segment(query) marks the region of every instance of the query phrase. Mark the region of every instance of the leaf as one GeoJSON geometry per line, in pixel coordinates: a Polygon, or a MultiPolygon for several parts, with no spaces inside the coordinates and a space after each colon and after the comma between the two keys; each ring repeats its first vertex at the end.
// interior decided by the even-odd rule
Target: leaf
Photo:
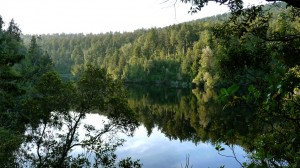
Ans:
{"type": "Polygon", "coordinates": [[[224,95],[228,95],[228,93],[226,89],[225,88],[221,88],[220,93],[221,91],[221,95],[226,96],[224,95]]]}
{"type": "Polygon", "coordinates": [[[255,89],[253,85],[251,85],[248,87],[248,91],[251,93],[255,91],[255,89]]]}
{"type": "Polygon", "coordinates": [[[235,84],[234,84],[228,88],[227,91],[229,94],[234,94],[239,88],[239,86],[235,84]]]}

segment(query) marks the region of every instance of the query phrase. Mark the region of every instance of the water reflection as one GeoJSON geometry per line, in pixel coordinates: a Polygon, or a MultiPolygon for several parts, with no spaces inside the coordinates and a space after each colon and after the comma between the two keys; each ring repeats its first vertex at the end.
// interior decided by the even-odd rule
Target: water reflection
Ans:
{"type": "MultiPolygon", "coordinates": [[[[140,159],[143,164],[143,167],[147,168],[158,167],[180,167],[186,165],[186,156],[189,155],[189,160],[190,166],[197,167],[219,167],[226,164],[226,167],[239,167],[239,164],[232,158],[228,158],[218,155],[213,145],[209,143],[199,143],[196,145],[190,141],[171,140],[162,133],[158,128],[154,128],[150,136],[147,135],[147,131],[145,127],[141,126],[136,130],[134,137],[127,139],[123,146],[118,148],[117,153],[120,157],[130,156],[135,159],[140,159]]],[[[241,161],[245,161],[245,152],[239,147],[235,147],[235,151],[239,157],[237,158],[241,161]]],[[[224,154],[233,155],[228,148],[224,154]]]]}
{"type": "Polygon", "coordinates": [[[51,112],[49,120],[40,124],[36,128],[29,126],[25,132],[25,136],[27,139],[16,153],[16,158],[20,166],[25,167],[111,167],[115,165],[116,160],[115,149],[122,144],[124,140],[115,135],[118,133],[122,133],[127,136],[131,135],[133,131],[128,132],[126,127],[119,125],[119,122],[114,119],[107,116],[96,114],[85,114],[82,118],[82,113],[71,111],[67,113],[51,112]]]}
{"type": "MultiPolygon", "coordinates": [[[[127,88],[129,95],[128,101],[129,105],[138,115],[138,119],[142,125],[135,131],[133,138],[117,132],[127,132],[127,127],[123,127],[127,120],[121,116],[117,117],[113,114],[120,114],[118,113],[107,113],[109,120],[102,115],[98,114],[72,112],[56,113],[50,113],[50,118],[38,127],[27,131],[27,137],[32,138],[30,142],[23,145],[24,154],[33,153],[26,164],[31,165],[38,163],[37,165],[48,164],[53,161],[53,165],[57,165],[57,157],[66,150],[64,158],[70,159],[65,165],[71,165],[74,161],[71,159],[76,159],[76,164],[82,165],[90,163],[94,164],[96,160],[91,162],[91,158],[97,158],[103,165],[108,156],[114,165],[116,157],[115,154],[120,158],[130,157],[135,160],[139,158],[144,167],[177,167],[184,166],[188,161],[190,166],[197,167],[219,167],[223,165],[227,167],[240,167],[239,163],[232,158],[220,156],[215,149],[215,145],[221,143],[223,147],[226,147],[225,143],[236,145],[234,150],[240,162],[245,162],[245,153],[239,145],[247,148],[248,146],[245,140],[249,133],[254,132],[254,127],[242,127],[242,125],[252,123],[252,116],[248,114],[246,110],[233,113],[222,109],[214,100],[215,93],[211,91],[202,92],[198,90],[182,90],[178,89],[153,86],[128,86],[127,88]],[[122,147],[116,147],[122,144],[122,139],[126,140],[122,147]],[[56,130],[66,130],[65,132],[55,131],[56,130]],[[106,138],[106,133],[110,134],[106,138]]],[[[227,148],[222,153],[223,155],[232,156],[232,151],[227,148]]],[[[113,108],[118,112],[121,110],[115,103],[113,108]]]]}
{"type": "Polygon", "coordinates": [[[131,108],[139,114],[139,119],[145,126],[149,136],[155,127],[156,127],[170,139],[185,141],[191,141],[196,144],[199,142],[217,142],[219,140],[241,145],[238,140],[239,140],[241,136],[256,135],[255,131],[259,129],[256,127],[254,114],[250,108],[243,108],[232,110],[224,110],[222,105],[215,101],[216,94],[212,91],[186,90],[177,90],[177,89],[148,86],[143,88],[136,88],[136,86],[128,86],[128,91],[130,96],[128,101],[131,108]],[[151,93],[156,89],[156,94],[151,93]]]}
{"type": "MultiPolygon", "coordinates": [[[[239,102],[238,108],[224,109],[216,100],[215,92],[211,90],[184,90],[154,86],[127,86],[129,98],[121,102],[116,100],[117,95],[112,97],[109,108],[101,116],[98,111],[91,114],[91,110],[84,110],[80,112],[80,108],[76,108],[76,112],[71,112],[67,109],[57,113],[48,111],[46,119],[42,119],[36,124],[31,125],[26,132],[22,148],[15,153],[17,164],[22,166],[26,165],[40,167],[58,167],[73,166],[73,163],[85,167],[93,166],[97,167],[91,159],[99,159],[99,164],[105,164],[108,156],[111,161],[111,165],[116,165],[116,154],[121,158],[131,157],[135,160],[139,158],[145,167],[184,167],[187,161],[185,157],[189,157],[189,165],[195,167],[219,167],[223,165],[227,167],[240,167],[239,163],[233,158],[220,156],[214,147],[220,145],[226,149],[221,154],[232,157],[232,151],[226,145],[233,146],[238,161],[244,162],[246,153],[257,150],[255,143],[260,142],[258,138],[260,134],[266,135],[269,128],[258,120],[255,112],[246,104],[239,102]],[[117,132],[132,134],[139,122],[143,124],[136,129],[133,137],[128,137],[117,132]],[[130,112],[128,116],[123,113],[124,109],[130,112]],[[123,142],[122,138],[126,140],[122,147],[117,147],[123,142]],[[134,114],[127,105],[127,100],[130,107],[134,110],[134,114]],[[108,138],[104,135],[110,131],[108,138]],[[85,151],[90,151],[88,157],[85,151]],[[136,113],[139,121],[134,117],[136,113]],[[64,163],[60,165],[59,159],[64,163]]],[[[73,106],[86,107],[86,102],[90,101],[91,97],[87,95],[85,101],[79,104],[76,100],[73,106]]],[[[99,106],[99,101],[93,101],[95,106],[99,106]]],[[[93,89],[98,90],[98,87],[93,89]]]]}
{"type": "MultiPolygon", "coordinates": [[[[178,167],[186,162],[185,157],[188,153],[190,157],[190,163],[197,167],[218,167],[222,165],[228,165],[225,167],[239,167],[239,164],[233,159],[220,156],[213,146],[218,143],[227,143],[231,144],[246,145],[239,140],[250,133],[249,127],[241,126],[249,123],[253,120],[251,115],[247,115],[245,110],[238,112],[230,112],[223,109],[215,100],[215,94],[213,90],[206,90],[205,92],[197,90],[182,90],[178,89],[153,86],[126,86],[130,96],[128,101],[130,106],[139,114],[139,119],[144,126],[139,128],[133,139],[129,139],[119,151],[121,153],[135,155],[139,157],[144,164],[150,167],[171,167],[174,163],[174,167],[178,167]]],[[[245,153],[239,146],[235,148],[238,158],[241,162],[245,162],[245,153]]],[[[232,151],[227,149],[223,154],[228,155],[232,155],[232,151]]]]}
{"type": "MultiPolygon", "coordinates": [[[[214,145],[209,142],[197,142],[196,145],[193,141],[176,139],[166,135],[160,128],[156,126],[152,129],[151,134],[149,134],[145,126],[141,124],[135,131],[133,137],[129,137],[125,134],[120,132],[109,132],[101,136],[102,140],[117,140],[124,139],[125,143],[121,146],[119,146],[115,152],[118,158],[122,158],[131,157],[134,161],[139,159],[145,168],[160,167],[180,167],[186,165],[186,158],[188,155],[190,166],[195,167],[219,167],[223,165],[227,167],[239,167],[239,164],[232,158],[227,158],[219,155],[215,149],[214,145]]],[[[86,137],[87,131],[84,125],[88,124],[96,130],[103,130],[105,124],[110,123],[106,116],[96,113],[91,114],[86,114],[85,118],[81,120],[78,130],[78,141],[83,141],[86,137]]],[[[47,127],[47,130],[53,135],[61,135],[64,131],[61,130],[68,130],[64,124],[62,129],[57,129],[52,126],[47,127]]],[[[240,161],[245,161],[245,152],[239,147],[235,145],[235,151],[240,161]]],[[[75,157],[83,153],[85,149],[78,147],[73,149],[69,156],[75,157]]],[[[23,146],[23,149],[29,149],[34,152],[36,149],[36,144],[30,143],[24,143],[27,147],[23,146]]],[[[91,163],[94,164],[93,158],[95,157],[95,153],[90,153],[88,157],[91,163]]],[[[223,144],[226,149],[222,154],[228,155],[232,155],[231,151],[223,144]]],[[[53,137],[52,138],[56,138],[57,143],[59,141],[59,136],[53,137]]],[[[42,131],[36,129],[36,133],[41,133],[42,131]]],[[[34,133],[28,133],[29,129],[26,134],[34,135],[34,133]]],[[[28,163],[26,164],[30,165],[33,163],[28,163]]],[[[42,129],[42,126],[38,129],[42,129]]]]}

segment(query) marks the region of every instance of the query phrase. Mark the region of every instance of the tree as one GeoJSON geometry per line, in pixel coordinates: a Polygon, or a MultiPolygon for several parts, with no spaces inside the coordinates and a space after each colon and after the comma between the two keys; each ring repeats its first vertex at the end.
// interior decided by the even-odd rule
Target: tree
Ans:
{"type": "MultiPolygon", "coordinates": [[[[54,72],[50,72],[43,75],[36,86],[37,96],[30,99],[24,103],[29,113],[35,112],[34,116],[39,116],[40,120],[36,120],[38,124],[32,123],[28,126],[25,137],[28,141],[15,153],[19,165],[29,165],[32,167],[81,167],[85,164],[85,167],[114,167],[116,160],[116,156],[114,153],[116,147],[122,144],[123,140],[114,135],[118,132],[122,132],[128,135],[132,135],[138,123],[132,110],[128,107],[125,94],[120,83],[112,79],[105,70],[88,66],[77,83],[63,83],[58,74],[54,72]],[[87,123],[83,125],[82,120],[91,112],[96,110],[106,115],[109,120],[103,120],[103,127],[97,128],[87,123]],[[82,153],[75,156],[71,154],[72,150],[77,147],[82,149],[82,153]],[[84,138],[79,138],[78,132],[81,126],[86,132],[84,138]]],[[[120,167],[129,164],[134,167],[141,165],[137,162],[131,162],[127,159],[120,163],[120,167]]]]}
{"type": "MultiPolygon", "coordinates": [[[[264,129],[264,135],[257,136],[254,140],[253,146],[255,151],[252,152],[253,163],[248,165],[250,167],[254,166],[271,167],[280,167],[287,164],[290,167],[299,167],[299,145],[295,144],[293,140],[299,139],[298,130],[300,121],[299,114],[300,110],[298,89],[300,84],[299,77],[299,49],[300,36],[299,31],[300,5],[300,1],[282,0],[288,5],[279,4],[284,10],[275,10],[270,7],[278,5],[278,2],[268,6],[261,5],[244,8],[242,0],[213,0],[218,3],[228,5],[231,11],[231,15],[229,19],[216,26],[213,31],[215,36],[219,39],[223,51],[220,55],[219,65],[221,74],[222,81],[226,81],[229,88],[222,88],[219,95],[220,99],[224,101],[224,106],[223,111],[228,110],[235,112],[238,109],[246,109],[251,107],[252,111],[263,125],[264,129]],[[274,137],[281,137],[277,139],[274,137]]],[[[182,0],[181,2],[193,4],[190,12],[194,13],[201,10],[210,0],[182,0]]],[[[265,0],[268,2],[275,2],[275,0],[265,0]]]]}
{"type": "MultiPolygon", "coordinates": [[[[123,141],[114,136],[110,139],[115,141],[103,141],[103,135],[107,133],[115,133],[120,131],[132,136],[133,131],[138,125],[133,112],[127,105],[126,96],[120,82],[114,80],[109,76],[105,70],[88,66],[86,72],[83,73],[79,81],[64,83],[56,72],[52,71],[53,66],[50,56],[42,50],[38,43],[39,38],[32,37],[27,51],[21,40],[21,31],[13,20],[9,24],[8,28],[4,31],[2,18],[0,16],[0,167],[22,167],[30,165],[34,167],[66,167],[67,165],[71,167],[79,167],[91,165],[88,159],[83,154],[76,157],[69,156],[74,147],[80,146],[90,152],[94,152],[95,156],[93,168],[100,164],[103,166],[110,167],[117,165],[115,152],[117,146],[121,145],[123,141]],[[106,114],[109,120],[101,130],[98,130],[89,125],[84,126],[88,133],[84,140],[79,140],[77,132],[81,121],[87,113],[94,110],[98,110],[106,114]],[[66,126],[66,131],[61,132],[49,131],[46,129],[60,129],[66,126]],[[32,145],[36,146],[33,150],[32,145]]],[[[132,161],[129,157],[119,164],[120,167],[132,166],[133,167],[140,167],[138,161],[132,161]]]]}
{"type": "Polygon", "coordinates": [[[197,76],[193,79],[193,83],[196,83],[198,86],[201,82],[201,84],[204,84],[205,89],[212,88],[213,88],[216,83],[218,83],[218,75],[215,71],[219,68],[216,67],[216,58],[214,57],[212,52],[210,48],[208,47],[207,47],[202,50],[201,60],[200,58],[199,64],[200,64],[197,76]]]}
{"type": "MultiPolygon", "coordinates": [[[[0,105],[1,103],[0,110],[0,118],[4,117],[6,113],[11,113],[15,107],[15,98],[23,93],[18,81],[20,81],[20,77],[13,67],[13,66],[21,61],[24,57],[24,46],[21,44],[20,31],[16,24],[12,20],[9,25],[8,29],[4,30],[0,29],[0,105]]],[[[0,15],[0,22],[2,28],[3,23],[0,15]]],[[[7,120],[3,120],[0,125],[4,124],[7,120]]]]}
{"type": "MultiPolygon", "coordinates": [[[[244,8],[243,3],[245,1],[241,0],[181,0],[181,2],[186,3],[191,3],[192,5],[191,9],[190,7],[190,12],[194,13],[201,10],[206,4],[207,6],[208,2],[214,2],[218,3],[222,5],[227,5],[230,9],[233,12],[237,12],[244,8]]],[[[295,7],[300,8],[300,1],[298,0],[264,0],[267,2],[280,2],[278,1],[284,2],[290,5],[295,7]]]]}
{"type": "Polygon", "coordinates": [[[25,83],[29,86],[35,84],[38,79],[44,74],[50,71],[54,68],[50,55],[41,48],[38,43],[39,37],[32,36],[30,42],[27,54],[26,55],[24,61],[23,59],[20,66],[19,64],[19,66],[24,77],[23,76],[25,83]]]}
{"type": "Polygon", "coordinates": [[[82,50],[79,46],[75,46],[75,49],[72,51],[71,56],[72,59],[74,63],[73,64],[71,68],[72,68],[71,71],[73,76],[75,76],[81,73],[84,69],[84,54],[82,50]]]}
{"type": "Polygon", "coordinates": [[[12,164],[12,155],[21,142],[21,136],[20,131],[23,127],[23,125],[19,123],[20,116],[18,111],[16,109],[18,105],[18,100],[24,93],[20,83],[21,77],[19,73],[15,70],[14,66],[21,61],[24,57],[25,53],[25,49],[21,42],[20,34],[20,30],[13,20],[9,24],[8,28],[6,30],[2,29],[4,24],[0,15],[0,145],[0,166],[7,163],[10,164],[10,168],[15,166],[12,164]]]}

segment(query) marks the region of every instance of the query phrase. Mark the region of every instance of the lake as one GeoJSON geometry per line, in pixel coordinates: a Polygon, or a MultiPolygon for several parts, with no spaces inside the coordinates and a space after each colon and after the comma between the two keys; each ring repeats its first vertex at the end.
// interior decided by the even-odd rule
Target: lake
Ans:
{"type": "MultiPolygon", "coordinates": [[[[213,167],[219,167],[223,165],[226,167],[240,167],[234,158],[230,158],[222,156],[218,154],[216,149],[211,143],[207,142],[199,142],[196,144],[190,141],[182,141],[174,139],[169,138],[156,127],[152,131],[152,133],[148,136],[147,129],[142,124],[135,132],[133,137],[129,137],[122,134],[118,135],[126,140],[123,146],[118,147],[116,153],[119,158],[123,158],[130,157],[134,159],[139,159],[145,168],[175,168],[184,167],[186,163],[186,157],[189,156],[189,165],[196,168],[201,167],[206,167],[204,168],[213,167]]],[[[84,121],[91,123],[97,127],[99,121],[103,120],[103,116],[96,114],[89,114],[84,121]]],[[[242,148],[238,146],[235,146],[235,152],[238,157],[238,160],[242,162],[246,160],[244,156],[246,155],[242,148]]],[[[223,144],[225,148],[225,152],[222,152],[222,154],[233,156],[231,150],[223,144]]]]}
{"type": "MultiPolygon", "coordinates": [[[[251,125],[252,117],[246,111],[240,110],[234,112],[223,110],[222,106],[214,101],[216,94],[211,90],[202,91],[198,90],[171,88],[153,85],[152,86],[130,85],[125,87],[128,93],[128,103],[131,108],[137,115],[137,119],[140,124],[134,131],[132,136],[127,136],[125,133],[129,131],[121,124],[127,120],[115,118],[111,120],[104,114],[96,112],[86,114],[72,111],[61,113],[52,112],[50,117],[47,122],[41,123],[39,127],[34,128],[28,127],[26,133],[30,141],[23,143],[20,151],[24,153],[25,159],[29,153],[31,158],[23,164],[30,165],[36,161],[40,162],[44,159],[51,158],[56,163],[56,154],[60,155],[64,150],[68,156],[76,157],[83,152],[84,158],[88,158],[92,164],[96,163],[92,159],[102,159],[107,156],[110,159],[114,160],[114,152],[117,156],[117,160],[130,157],[134,160],[139,159],[145,168],[159,167],[163,168],[192,167],[241,167],[239,162],[246,162],[246,152],[242,149],[250,147],[251,143],[245,143],[249,139],[248,136],[256,132],[255,127],[251,125]],[[119,147],[119,139],[125,139],[125,142],[119,147]],[[92,145],[92,147],[82,148],[84,143],[92,145]],[[223,149],[219,154],[216,149],[216,145],[223,149]],[[97,151],[102,154],[97,158],[97,151]],[[104,146],[106,142],[110,146],[104,146]],[[69,147],[65,146],[70,143],[69,147]]],[[[77,164],[81,163],[79,159],[77,164]]],[[[48,162],[52,160],[45,160],[48,162]]]]}
{"type": "MultiPolygon", "coordinates": [[[[140,120],[142,124],[135,132],[133,137],[127,137],[124,145],[118,148],[117,153],[121,158],[129,156],[135,159],[140,159],[144,167],[148,168],[155,167],[185,167],[187,155],[189,159],[189,165],[195,167],[219,167],[223,165],[226,167],[241,167],[234,158],[226,157],[219,155],[212,142],[216,143],[215,139],[211,140],[205,136],[205,138],[201,139],[201,135],[198,134],[195,125],[191,126],[191,118],[195,112],[198,114],[199,102],[191,90],[184,90],[172,88],[167,88],[159,86],[148,86],[133,85],[127,86],[129,97],[129,105],[140,114],[140,120]]],[[[237,145],[234,149],[239,161],[243,162],[246,161],[245,155],[246,155],[242,148],[237,145]]],[[[226,148],[221,154],[232,156],[233,154],[231,150],[223,144],[222,146],[226,148]]],[[[203,116],[207,118],[204,114],[203,116]]]]}

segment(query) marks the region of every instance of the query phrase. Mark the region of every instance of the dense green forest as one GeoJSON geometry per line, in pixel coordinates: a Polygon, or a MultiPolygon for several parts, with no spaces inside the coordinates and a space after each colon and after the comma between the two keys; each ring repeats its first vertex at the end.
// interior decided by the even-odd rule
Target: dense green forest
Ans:
{"type": "MultiPolygon", "coordinates": [[[[240,41],[241,35],[237,34],[235,39],[229,39],[232,41],[231,45],[238,45],[241,52],[235,51],[243,56],[233,62],[226,61],[234,58],[228,58],[228,52],[235,48],[229,48],[224,42],[224,38],[216,38],[216,33],[215,26],[223,23],[230,15],[225,14],[172,26],[161,28],[154,28],[147,30],[143,29],[124,33],[112,32],[98,35],[90,34],[85,35],[81,34],[64,34],[42,35],[40,36],[39,44],[51,57],[57,71],[67,77],[75,76],[81,73],[87,65],[93,65],[107,69],[114,79],[120,79],[126,82],[164,83],[173,86],[188,87],[192,82],[199,85],[205,81],[208,85],[212,85],[223,76],[230,73],[228,69],[221,69],[224,64],[240,65],[257,66],[268,59],[266,55],[263,59],[257,57],[264,54],[261,52],[269,52],[263,47],[273,42],[263,42],[264,39],[249,36],[243,35],[243,42],[240,41]],[[256,56],[251,60],[243,60],[249,56],[245,56],[242,52],[256,56]],[[253,48],[258,45],[262,48],[253,48]],[[246,38],[248,38],[248,44],[246,44],[246,38]],[[251,49],[251,52],[246,51],[251,49]]],[[[293,24],[288,23],[284,18],[288,11],[281,9],[277,10],[276,7],[271,9],[272,17],[268,21],[267,29],[261,31],[267,31],[265,35],[274,34],[281,34],[288,29],[293,29],[293,24]]],[[[29,44],[30,36],[25,36],[25,43],[29,44]]],[[[285,60],[296,63],[294,58],[285,60]]],[[[274,53],[268,55],[274,55],[278,51],[268,50],[274,53]]],[[[297,23],[296,19],[293,23],[297,23]]]]}
{"type": "Polygon", "coordinates": [[[128,106],[125,92],[120,82],[112,79],[107,73],[106,70],[91,66],[87,67],[78,80],[64,82],[55,70],[50,56],[38,44],[38,38],[33,36],[28,47],[25,46],[21,38],[21,31],[13,19],[5,30],[1,16],[0,18],[0,132],[0,167],[6,168],[15,167],[89,167],[97,167],[97,165],[109,167],[117,166],[120,167],[140,167],[140,163],[127,158],[121,160],[114,154],[116,147],[122,144],[123,140],[110,135],[118,132],[122,132],[130,136],[139,124],[135,118],[135,114],[128,106]],[[97,129],[85,123],[84,128],[87,132],[85,139],[79,139],[78,129],[82,124],[81,122],[89,112],[98,110],[105,114],[109,122],[103,123],[103,128],[97,129]],[[78,146],[86,151],[76,156],[69,154],[78,146]],[[92,162],[87,156],[87,154],[95,154],[92,162]]]}
{"type": "MultiPolygon", "coordinates": [[[[280,3],[266,6],[255,6],[241,10],[232,10],[231,14],[226,14],[162,28],[143,29],[124,33],[113,32],[102,34],[58,34],[33,36],[23,35],[13,19],[5,30],[0,16],[0,136],[0,163],[6,167],[22,166],[22,162],[39,168],[48,165],[55,167],[105,165],[109,167],[116,166],[116,157],[113,153],[122,142],[117,140],[112,143],[104,143],[100,137],[111,130],[125,132],[130,135],[139,124],[136,118],[147,127],[149,134],[155,123],[171,138],[177,138],[181,140],[204,141],[222,142],[232,144],[239,144],[249,150],[251,161],[240,166],[244,167],[300,167],[300,134],[300,66],[300,13],[299,8],[280,3]],[[149,99],[126,99],[126,94],[119,80],[129,83],[148,83],[164,84],[172,87],[191,88],[193,83],[198,87],[193,91],[194,97],[181,97],[178,107],[167,101],[164,106],[157,106],[153,97],[151,106],[143,106],[143,102],[149,99]],[[80,121],[87,113],[99,110],[108,116],[112,121],[99,131],[90,126],[86,126],[88,139],[80,142],[76,133],[80,121]],[[83,154],[73,159],[69,154],[74,146],[83,146],[87,151],[96,153],[95,163],[91,163],[83,154]],[[50,125],[62,129],[63,122],[69,125],[67,133],[58,135],[61,141],[52,138],[46,131],[50,125]],[[24,142],[35,142],[37,155],[26,154],[26,148],[19,146],[24,142]],[[156,123],[145,117],[149,112],[156,123]],[[24,134],[27,128],[32,130],[31,134],[24,134]],[[194,138],[190,138],[186,134],[193,134],[194,138]],[[248,126],[241,127],[241,122],[248,126]],[[74,115],[69,111],[77,111],[74,115]]],[[[140,167],[139,163],[128,158],[119,163],[119,167],[133,166],[140,167]]],[[[217,151],[222,151],[222,147],[216,146],[217,151]]]]}
{"type": "MultiPolygon", "coordinates": [[[[127,32],[123,33],[113,32],[95,35],[91,34],[86,35],[80,34],[65,34],[43,35],[39,36],[40,40],[39,44],[51,56],[56,69],[62,74],[66,76],[75,76],[81,73],[87,65],[93,65],[107,69],[114,79],[121,79],[126,82],[136,82],[159,83],[171,84],[175,86],[182,86],[187,87],[198,74],[200,65],[199,62],[204,49],[215,48],[217,41],[213,39],[212,32],[208,30],[218,22],[225,19],[227,15],[214,17],[201,20],[162,28],[154,28],[147,30],[143,29],[132,32],[127,32]]],[[[29,43],[30,36],[25,36],[25,42],[29,43]]]]}

